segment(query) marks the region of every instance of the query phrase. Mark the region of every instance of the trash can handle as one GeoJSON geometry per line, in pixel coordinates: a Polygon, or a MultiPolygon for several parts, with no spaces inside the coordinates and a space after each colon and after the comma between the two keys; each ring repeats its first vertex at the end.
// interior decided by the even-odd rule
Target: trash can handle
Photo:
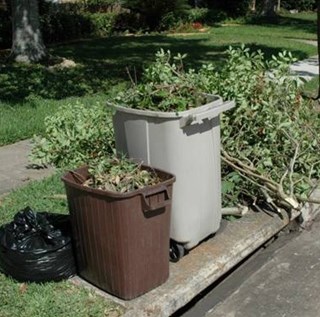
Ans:
{"type": "Polygon", "coordinates": [[[188,116],[183,116],[180,120],[180,128],[185,128],[183,127],[189,126],[193,124],[201,124],[203,120],[207,119],[210,120],[217,116],[221,113],[225,111],[230,109],[235,106],[235,102],[233,101],[228,101],[211,108],[209,110],[194,114],[186,115],[188,116]]]}
{"type": "Polygon", "coordinates": [[[163,208],[169,205],[171,200],[168,190],[166,186],[161,186],[160,188],[158,187],[154,189],[147,192],[141,193],[142,201],[142,207],[144,212],[147,212],[163,208]],[[147,198],[152,196],[155,195],[162,193],[163,191],[165,195],[165,196],[164,200],[160,201],[162,202],[148,203],[147,198]]]}
{"type": "Polygon", "coordinates": [[[76,182],[80,184],[83,184],[86,180],[82,174],[81,176],[81,174],[74,171],[72,171],[70,170],[69,172],[73,177],[76,182]]]}

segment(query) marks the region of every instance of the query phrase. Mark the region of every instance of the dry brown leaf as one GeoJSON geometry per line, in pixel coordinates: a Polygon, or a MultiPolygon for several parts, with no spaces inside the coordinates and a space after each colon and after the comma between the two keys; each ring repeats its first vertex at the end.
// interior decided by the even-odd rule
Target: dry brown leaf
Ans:
{"type": "Polygon", "coordinates": [[[24,294],[27,290],[28,286],[26,283],[23,283],[19,285],[19,290],[20,294],[24,294]]]}

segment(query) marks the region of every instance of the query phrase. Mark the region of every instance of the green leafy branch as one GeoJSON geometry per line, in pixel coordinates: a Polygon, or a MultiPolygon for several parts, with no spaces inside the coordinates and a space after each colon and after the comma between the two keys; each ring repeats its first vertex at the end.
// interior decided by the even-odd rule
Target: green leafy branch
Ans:
{"type": "Polygon", "coordinates": [[[301,80],[290,73],[289,66],[294,60],[289,52],[283,52],[273,57],[271,61],[266,61],[262,53],[256,52],[251,53],[245,46],[236,49],[230,48],[228,52],[229,56],[225,67],[215,77],[212,88],[226,99],[235,99],[237,104],[236,108],[224,115],[222,123],[222,141],[223,183],[226,187],[224,191],[224,203],[228,205],[237,203],[241,199],[249,199],[255,206],[258,201],[265,201],[277,211],[282,208],[298,212],[305,202],[320,202],[309,198],[311,192],[315,185],[314,181],[319,179],[320,168],[318,156],[320,142],[319,135],[320,131],[319,116],[314,110],[312,103],[301,96],[301,80]]]}

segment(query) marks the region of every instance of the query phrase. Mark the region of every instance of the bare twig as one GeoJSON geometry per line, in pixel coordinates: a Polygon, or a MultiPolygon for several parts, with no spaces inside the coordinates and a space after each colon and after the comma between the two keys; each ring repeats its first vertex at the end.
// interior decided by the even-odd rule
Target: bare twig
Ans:
{"type": "Polygon", "coordinates": [[[260,207],[256,202],[256,200],[254,200],[253,205],[258,211],[262,213],[266,213],[268,216],[273,217],[274,217],[274,215],[267,211],[268,210],[262,209],[260,207]]]}
{"type": "Polygon", "coordinates": [[[294,194],[294,188],[293,179],[294,167],[299,151],[299,149],[300,147],[298,142],[294,141],[296,145],[295,152],[293,157],[290,162],[290,171],[289,175],[290,185],[290,196],[292,197],[294,194]]]}
{"type": "Polygon", "coordinates": [[[126,67],[126,70],[129,78],[133,86],[137,85],[136,84],[136,83],[133,79],[130,72],[128,67],[126,67]]]}
{"type": "Polygon", "coordinates": [[[311,180],[313,171],[314,171],[314,167],[318,164],[320,163],[320,161],[316,161],[318,162],[313,163],[311,166],[308,177],[309,179],[310,180],[311,180]]]}
{"type": "Polygon", "coordinates": [[[303,182],[304,177],[302,177],[297,180],[293,182],[293,184],[294,186],[301,182],[302,180],[303,182]]]}
{"type": "Polygon", "coordinates": [[[249,209],[247,206],[242,206],[241,205],[234,207],[230,207],[222,208],[222,215],[228,215],[239,216],[243,216],[248,213],[249,209]]]}
{"type": "Polygon", "coordinates": [[[137,75],[136,68],[134,65],[134,74],[135,80],[135,84],[139,83],[138,82],[137,75]]]}
{"type": "Polygon", "coordinates": [[[247,180],[253,184],[261,189],[267,190],[271,190],[269,189],[263,185],[260,184],[249,177],[243,173],[239,171],[239,175],[247,180]]]}
{"type": "Polygon", "coordinates": [[[288,174],[289,172],[288,167],[285,172],[282,176],[280,180],[280,186],[282,186],[283,188],[283,184],[284,180],[288,174]]]}
{"type": "Polygon", "coordinates": [[[264,182],[270,184],[275,190],[278,186],[278,184],[272,180],[265,177],[258,173],[256,169],[249,166],[245,164],[241,161],[235,158],[230,156],[227,152],[222,149],[222,155],[223,153],[222,160],[223,160],[228,164],[236,169],[241,171],[251,176],[259,179],[264,182]]]}
{"type": "MultiPolygon", "coordinates": [[[[279,184],[272,180],[259,173],[255,168],[249,167],[241,161],[235,158],[230,156],[226,151],[222,150],[222,160],[226,162],[230,166],[232,167],[240,173],[242,177],[244,177],[248,180],[256,185],[261,189],[265,191],[269,191],[276,197],[275,201],[282,206],[283,206],[295,209],[299,209],[299,203],[294,196],[288,196],[284,191],[282,184],[279,184]]],[[[271,201],[274,203],[274,200],[271,201]]]]}
{"type": "Polygon", "coordinates": [[[265,198],[268,204],[269,203],[280,215],[281,211],[280,208],[274,203],[274,199],[272,198],[271,197],[267,192],[266,190],[262,189],[261,190],[261,191],[265,198]]]}

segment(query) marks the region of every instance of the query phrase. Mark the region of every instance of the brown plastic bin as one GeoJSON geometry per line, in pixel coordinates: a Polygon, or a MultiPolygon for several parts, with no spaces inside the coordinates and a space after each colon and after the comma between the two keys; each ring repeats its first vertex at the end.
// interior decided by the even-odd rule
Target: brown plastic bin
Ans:
{"type": "Polygon", "coordinates": [[[62,177],[66,190],[71,219],[77,264],[78,274],[89,282],[110,293],[123,299],[131,299],[143,294],[165,282],[169,276],[169,242],[172,186],[175,179],[174,175],[153,168],[162,180],[159,184],[124,194],[96,189],[81,185],[80,178],[85,181],[89,176],[87,167],[83,167],[74,171],[69,172],[62,177]]]}

